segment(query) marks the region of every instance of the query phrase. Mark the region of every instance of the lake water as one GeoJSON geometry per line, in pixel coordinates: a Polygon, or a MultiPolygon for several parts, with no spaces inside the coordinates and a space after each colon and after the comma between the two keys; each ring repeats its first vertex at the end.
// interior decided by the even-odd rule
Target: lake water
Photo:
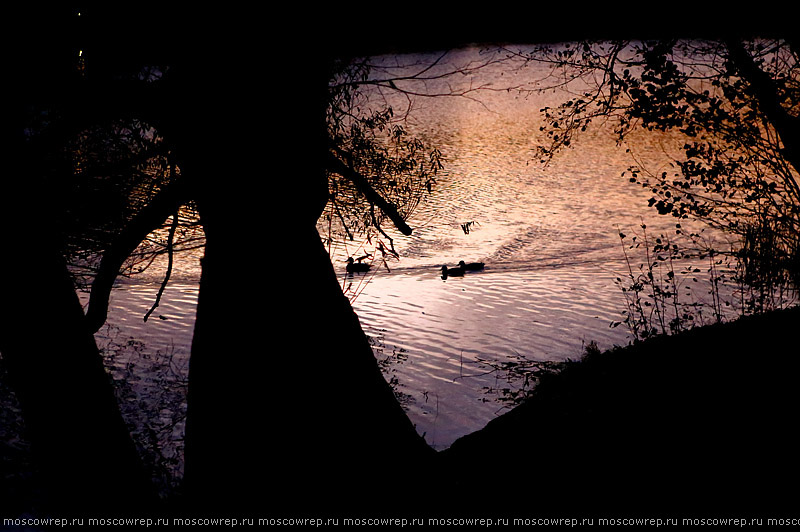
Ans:
{"type": "MultiPolygon", "coordinates": [[[[410,131],[438,146],[445,158],[445,168],[432,192],[407,221],[414,231],[410,237],[394,236],[399,259],[375,265],[368,274],[346,275],[344,258],[371,249],[365,241],[341,242],[331,248],[332,259],[364,329],[375,345],[376,357],[381,360],[419,433],[436,449],[447,448],[456,438],[479,429],[505,409],[495,390],[512,386],[492,365],[515,360],[555,361],[579,358],[586,344],[593,341],[602,349],[631,341],[626,328],[609,326],[620,319],[626,303],[615,279],[628,272],[617,230],[640,233],[643,220],[650,235],[675,232],[675,219],[659,216],[646,205],[650,194],[620,175],[633,161],[605,129],[592,130],[547,166],[540,164],[533,151],[540,141],[541,106],[556,103],[564,94],[524,95],[511,91],[480,91],[468,97],[417,98],[406,125],[410,131]],[[444,280],[439,276],[442,264],[453,266],[460,260],[485,262],[486,270],[444,280]],[[461,227],[472,221],[468,234],[461,227]]],[[[156,268],[122,283],[112,296],[110,327],[98,334],[101,345],[118,346],[129,337],[142,340],[148,353],[167,353],[178,378],[185,377],[197,295],[197,254],[178,259],[180,268],[148,323],[141,321],[155,298],[162,272],[156,268]]],[[[530,84],[543,73],[532,68],[511,72],[498,65],[480,70],[481,79],[462,79],[475,85],[494,80],[501,86],[530,84]]],[[[631,138],[634,153],[656,170],[669,162],[664,151],[672,146],[665,138],[631,138]]],[[[477,49],[452,54],[439,64],[442,68],[484,58],[477,49]]],[[[120,372],[130,360],[140,365],[141,352],[129,349],[115,361],[120,372]]],[[[143,378],[134,391],[143,399],[157,386],[143,378]]],[[[411,59],[431,62],[434,55],[411,59]]]]}
{"type": "MultiPolygon", "coordinates": [[[[416,99],[407,124],[409,130],[434,143],[446,157],[444,172],[438,176],[435,190],[407,221],[414,231],[411,237],[394,236],[400,259],[383,265],[376,261],[370,274],[342,275],[342,283],[367,334],[379,345],[378,355],[398,360],[391,368],[407,401],[408,412],[420,433],[436,448],[444,448],[461,436],[480,428],[504,409],[490,390],[511,386],[501,371],[492,371],[494,365],[519,359],[548,361],[580,358],[585,345],[593,341],[602,349],[631,341],[625,326],[610,328],[626,307],[623,293],[614,280],[628,272],[617,230],[630,234],[646,222],[648,234],[675,234],[675,218],[659,216],[646,205],[651,194],[620,174],[634,162],[630,153],[618,146],[607,129],[592,130],[545,167],[535,156],[536,145],[543,141],[541,107],[556,104],[565,94],[523,95],[514,91],[486,91],[473,94],[479,101],[463,97],[416,99]],[[485,262],[486,270],[444,280],[440,276],[441,265],[454,266],[460,260],[485,262]],[[468,234],[461,226],[472,221],[468,234]]],[[[464,86],[494,82],[498,88],[530,84],[545,76],[541,69],[529,68],[509,72],[506,64],[483,68],[477,79],[464,80],[464,86]]],[[[653,170],[666,168],[671,143],[665,138],[638,136],[627,146],[653,170]]],[[[490,58],[476,49],[449,55],[439,65],[444,69],[490,58]]],[[[333,250],[334,262],[342,271],[345,257],[371,250],[367,243],[345,242],[333,250]]],[[[640,261],[640,250],[633,250],[633,260],[640,261]]],[[[383,64],[392,66],[395,60],[388,57],[383,64]]]]}

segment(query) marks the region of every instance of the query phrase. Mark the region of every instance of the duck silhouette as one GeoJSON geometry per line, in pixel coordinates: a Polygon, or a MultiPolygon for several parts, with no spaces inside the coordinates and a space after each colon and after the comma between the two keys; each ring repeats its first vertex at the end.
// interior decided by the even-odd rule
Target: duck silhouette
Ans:
{"type": "Polygon", "coordinates": [[[347,260],[346,272],[350,273],[357,272],[366,272],[372,267],[368,264],[360,262],[361,259],[359,259],[359,262],[354,262],[354,260],[351,256],[347,260]]]}
{"type": "Polygon", "coordinates": [[[460,267],[454,268],[449,268],[445,265],[441,267],[441,272],[442,279],[446,279],[448,277],[462,277],[464,274],[464,269],[460,267]]]}
{"type": "Polygon", "coordinates": [[[459,263],[460,268],[466,271],[478,271],[484,269],[484,263],[480,262],[470,263],[466,263],[462,259],[459,263]]]}

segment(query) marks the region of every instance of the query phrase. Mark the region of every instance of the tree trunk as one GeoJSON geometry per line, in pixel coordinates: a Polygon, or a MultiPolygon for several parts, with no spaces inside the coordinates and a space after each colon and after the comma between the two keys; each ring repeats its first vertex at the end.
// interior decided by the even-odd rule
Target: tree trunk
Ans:
{"type": "Polygon", "coordinates": [[[729,58],[733,63],[741,76],[746,80],[750,87],[751,94],[756,101],[760,110],[775,129],[783,143],[783,155],[796,171],[800,172],[800,118],[791,114],[783,107],[782,100],[786,96],[781,94],[777,85],[766,72],[759,67],[745,48],[741,41],[734,39],[728,39],[726,43],[729,53],[729,58]]]}
{"type": "Polygon", "coordinates": [[[230,92],[214,87],[215,110],[202,116],[217,119],[204,127],[219,133],[210,146],[201,137],[184,146],[183,175],[205,173],[198,186],[198,203],[207,239],[191,360],[186,450],[186,488],[191,502],[206,507],[285,511],[295,503],[307,511],[393,499],[380,489],[400,482],[389,471],[410,475],[406,465],[416,465],[432,452],[418,435],[383,378],[357,318],[341,290],[314,224],[327,199],[327,179],[324,172],[326,71],[305,56],[302,63],[272,65],[274,74],[293,81],[290,92],[254,79],[227,80],[230,92]],[[255,131],[252,123],[266,129],[255,131]]]}
{"type": "Polygon", "coordinates": [[[21,126],[12,119],[4,146],[15,148],[13,158],[8,158],[0,195],[0,223],[3,255],[0,263],[0,351],[22,408],[26,431],[49,498],[49,508],[58,511],[99,513],[125,509],[146,509],[143,505],[154,502],[152,491],[120,412],[93,336],[85,325],[83,312],[55,236],[57,229],[50,223],[48,214],[54,206],[47,200],[48,180],[36,171],[36,159],[25,156],[26,142],[21,137],[21,126]]]}

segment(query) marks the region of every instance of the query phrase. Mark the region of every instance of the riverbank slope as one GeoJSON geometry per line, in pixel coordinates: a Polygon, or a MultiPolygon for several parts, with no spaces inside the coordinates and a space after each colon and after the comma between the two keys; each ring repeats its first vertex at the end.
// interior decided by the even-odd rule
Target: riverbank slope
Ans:
{"type": "Polygon", "coordinates": [[[561,373],[544,379],[527,402],[490,422],[485,428],[462,438],[441,454],[446,474],[453,482],[450,498],[455,506],[504,508],[526,515],[549,515],[549,510],[562,509],[570,515],[625,512],[692,515],[725,512],[759,514],[793,509],[797,498],[796,478],[800,468],[797,425],[800,394],[797,337],[800,326],[800,307],[702,327],[585,357],[582,361],[569,363],[561,373]]]}

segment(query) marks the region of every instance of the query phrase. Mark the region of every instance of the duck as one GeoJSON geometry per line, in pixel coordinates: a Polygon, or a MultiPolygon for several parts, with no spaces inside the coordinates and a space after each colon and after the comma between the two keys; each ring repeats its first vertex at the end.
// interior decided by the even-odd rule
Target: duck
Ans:
{"type": "Polygon", "coordinates": [[[348,273],[359,272],[368,272],[371,266],[368,264],[360,262],[361,258],[357,264],[352,257],[349,257],[346,262],[347,262],[346,270],[348,273]]]}
{"type": "Polygon", "coordinates": [[[478,271],[484,269],[484,262],[466,263],[462,260],[458,262],[460,268],[466,271],[478,271]]]}
{"type": "Polygon", "coordinates": [[[448,277],[461,277],[464,275],[464,271],[461,267],[453,268],[448,268],[445,264],[441,269],[442,280],[448,277]]]}

